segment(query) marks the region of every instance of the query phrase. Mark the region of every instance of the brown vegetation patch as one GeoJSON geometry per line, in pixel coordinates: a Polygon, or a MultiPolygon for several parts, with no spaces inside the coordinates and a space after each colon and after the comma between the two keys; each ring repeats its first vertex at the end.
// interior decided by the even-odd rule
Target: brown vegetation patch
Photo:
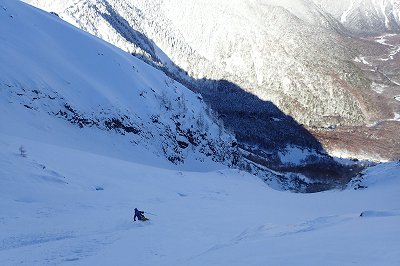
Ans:
{"type": "Polygon", "coordinates": [[[357,157],[368,157],[376,159],[396,160],[400,160],[400,122],[396,121],[384,121],[373,127],[339,127],[333,130],[319,129],[310,129],[310,131],[323,145],[326,150],[330,152],[339,150],[342,151],[346,151],[351,154],[353,154],[357,157]]]}

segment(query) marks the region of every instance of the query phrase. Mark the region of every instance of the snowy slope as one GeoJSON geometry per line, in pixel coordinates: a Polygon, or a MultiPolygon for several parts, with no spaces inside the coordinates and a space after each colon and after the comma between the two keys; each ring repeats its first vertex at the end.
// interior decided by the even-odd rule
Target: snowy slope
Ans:
{"type": "MultiPolygon", "coordinates": [[[[325,175],[313,176],[314,181],[306,178],[302,174],[306,170],[278,169],[274,172],[270,170],[272,163],[258,162],[256,166],[253,161],[241,157],[239,146],[232,133],[227,132],[213,111],[205,105],[203,97],[194,93],[153,67],[107,43],[75,28],[65,23],[55,15],[42,12],[29,6],[19,10],[17,5],[24,6],[22,2],[7,5],[4,2],[2,21],[5,26],[0,31],[6,41],[0,44],[0,59],[5,63],[0,66],[0,108],[11,115],[0,117],[4,132],[13,135],[19,131],[25,132],[32,130],[24,128],[25,123],[33,124],[37,131],[34,139],[43,139],[52,140],[51,136],[60,134],[60,130],[54,123],[69,123],[79,129],[91,132],[104,131],[100,141],[108,141],[106,136],[118,138],[123,136],[126,149],[139,150],[145,149],[175,164],[184,164],[195,161],[204,162],[210,160],[233,167],[237,167],[258,175],[274,188],[301,191],[314,191],[336,187],[337,176],[332,180],[326,179],[325,175]],[[51,132],[44,137],[40,129],[51,132]]],[[[321,158],[328,160],[337,168],[341,167],[325,154],[320,153],[321,158]]],[[[307,157],[301,158],[300,169],[308,157],[316,158],[312,151],[307,157]]],[[[282,161],[277,153],[271,162],[279,165],[282,161]]],[[[339,177],[341,184],[348,182],[349,174],[339,177]]],[[[296,136],[295,140],[305,141],[292,131],[287,130],[286,134],[296,136]]],[[[285,144],[286,138],[278,132],[279,136],[285,144]]],[[[272,134],[273,128],[263,134],[272,134]]],[[[124,157],[116,152],[119,158],[124,157]]],[[[239,124],[245,128],[246,124],[239,124]]]]}
{"type": "MultiPolygon", "coordinates": [[[[219,165],[204,164],[195,172],[169,168],[161,159],[144,151],[125,149],[124,138],[110,138],[107,133],[88,128],[83,130],[61,122],[47,132],[40,128],[38,137],[34,125],[24,124],[24,129],[29,131],[4,134],[4,125],[0,131],[0,265],[131,265],[203,265],[398,265],[400,245],[399,235],[400,211],[400,167],[399,163],[385,164],[368,170],[361,181],[364,189],[352,189],[310,194],[297,194],[280,192],[270,189],[258,178],[236,170],[224,169],[219,165]],[[132,222],[133,210],[136,207],[152,214],[145,214],[152,220],[146,223],[132,222]],[[27,157],[21,157],[18,150],[21,144],[25,146],[27,157]],[[63,134],[51,134],[56,126],[63,134]]],[[[191,162],[190,167],[197,166],[191,162]]]]}
{"type": "MultiPolygon", "coordinates": [[[[116,135],[125,135],[131,144],[127,148],[139,144],[175,163],[183,163],[187,158],[203,160],[207,157],[230,165],[234,163],[236,154],[234,137],[226,132],[217,122],[203,102],[202,97],[193,93],[186,88],[140,60],[100,40],[69,25],[54,15],[45,13],[18,1],[1,1],[0,17],[2,42],[0,44],[0,100],[2,109],[26,109],[38,116],[46,115],[67,121],[80,127],[88,127],[112,132],[116,135]]],[[[8,118],[1,116],[1,125],[9,118],[22,123],[29,121],[25,116],[8,118]]]]}
{"type": "Polygon", "coordinates": [[[221,160],[219,152],[231,151],[232,137],[215,124],[205,111],[201,99],[160,72],[121,51],[62,22],[56,16],[44,13],[16,1],[0,0],[0,252],[0,265],[180,265],[399,265],[400,182],[400,167],[398,163],[383,164],[369,169],[346,190],[309,194],[284,193],[270,189],[264,182],[250,174],[227,168],[232,157],[224,153],[225,165],[206,158],[207,152],[213,152],[214,160],[221,160]],[[148,223],[131,222],[135,207],[150,212],[148,223]],[[172,164],[165,158],[179,153],[185,164],[172,164]],[[185,135],[185,128],[193,124],[192,135],[185,135]],[[25,151],[25,157],[20,154],[21,145],[25,151]],[[193,123],[193,116],[202,120],[193,123]]]}

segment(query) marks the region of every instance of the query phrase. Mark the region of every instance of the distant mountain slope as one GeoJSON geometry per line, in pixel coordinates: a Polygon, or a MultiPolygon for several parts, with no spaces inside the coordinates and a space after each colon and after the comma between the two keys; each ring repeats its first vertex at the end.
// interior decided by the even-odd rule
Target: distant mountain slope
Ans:
{"type": "MultiPolygon", "coordinates": [[[[46,13],[18,1],[2,1],[0,3],[0,102],[2,107],[7,108],[25,109],[38,116],[39,125],[43,115],[67,121],[82,128],[93,128],[125,136],[134,145],[139,144],[177,164],[183,162],[188,158],[202,160],[208,157],[231,166],[237,162],[237,151],[235,138],[223,129],[203,102],[202,97],[195,94],[169,77],[138,59],[99,39],[68,25],[55,15],[46,13]]],[[[15,122],[20,122],[22,128],[30,123],[24,117],[20,116],[21,112],[11,113],[15,122]]],[[[4,124],[5,117],[1,116],[0,122],[4,124]]]]}
{"type": "Polygon", "coordinates": [[[379,110],[368,106],[372,99],[363,91],[369,88],[369,83],[351,62],[358,54],[346,45],[346,40],[334,32],[341,29],[340,23],[312,2],[304,0],[290,1],[199,1],[177,1],[173,0],[143,1],[112,1],[72,0],[61,4],[53,1],[43,1],[29,0],[28,2],[50,11],[55,11],[65,20],[130,52],[140,52],[167,66],[169,71],[178,75],[177,70],[169,60],[165,59],[164,52],[181,69],[195,79],[228,80],[266,101],[271,101],[302,124],[318,126],[337,124],[362,124],[374,117],[379,110]],[[139,32],[154,41],[156,46],[140,38],[139,32]]]}
{"type": "Polygon", "coordinates": [[[350,31],[357,34],[367,34],[369,35],[387,33],[400,33],[400,0],[339,0],[335,1],[327,0],[315,0],[316,3],[324,10],[329,13],[344,25],[350,31]]]}
{"type": "MultiPolygon", "coordinates": [[[[343,167],[326,154],[316,140],[305,130],[271,104],[267,104],[268,109],[259,111],[253,106],[255,119],[267,111],[266,121],[270,124],[242,122],[242,110],[236,110],[231,114],[243,132],[238,137],[256,145],[259,141],[272,150],[268,153],[238,143],[234,135],[226,130],[217,115],[208,107],[200,94],[196,94],[167,76],[163,72],[119,49],[64,22],[55,14],[46,13],[20,2],[1,2],[0,16],[2,41],[0,47],[0,107],[6,115],[0,118],[0,131],[10,135],[16,135],[26,138],[30,131],[35,132],[35,139],[41,136],[46,139],[70,139],[69,134],[80,134],[71,129],[65,130],[65,125],[69,125],[85,134],[92,132],[94,144],[98,140],[114,143],[115,147],[121,147],[121,143],[125,143],[125,149],[144,150],[169,161],[190,168],[190,162],[212,161],[246,170],[257,175],[274,188],[306,192],[323,190],[342,185],[360,168],[356,167],[343,167]],[[279,128],[280,132],[273,130],[281,123],[295,127],[279,128]],[[327,167],[331,170],[328,175],[319,172],[327,167]],[[287,145],[291,142],[303,144],[303,146],[287,145]],[[310,161],[310,169],[304,166],[310,161]],[[260,131],[261,137],[255,136],[260,131]],[[295,156],[295,162],[290,161],[295,156]]],[[[247,94],[240,100],[243,107],[254,102],[253,96],[247,94]]],[[[115,155],[120,159],[125,152],[120,149],[115,155]]],[[[147,156],[145,161],[154,161],[147,156]]]]}
{"type": "MultiPolygon", "coordinates": [[[[265,150],[269,153],[292,146],[321,149],[320,140],[330,152],[339,150],[341,154],[352,154],[358,158],[391,159],[398,157],[398,153],[386,152],[370,131],[370,125],[396,118],[398,111],[393,101],[393,95],[383,95],[376,93],[377,82],[382,82],[386,74],[377,80],[370,77],[382,67],[378,60],[385,57],[388,47],[373,41],[356,37],[347,25],[341,23],[344,7],[348,8],[347,3],[333,1],[291,0],[195,1],[157,0],[153,1],[87,0],[70,0],[61,2],[45,0],[24,0],[48,11],[54,11],[63,19],[143,59],[193,90],[202,94],[205,101],[217,112],[226,126],[235,133],[241,145],[265,150]],[[344,144],[336,145],[338,137],[335,131],[339,131],[340,139],[346,138],[347,132],[355,132],[348,142],[357,144],[352,145],[344,144]],[[368,54],[376,57],[372,64],[364,58],[368,54]],[[358,143],[368,143],[371,148],[366,151],[358,143]],[[312,137],[302,126],[312,132],[312,137]]],[[[397,130],[386,126],[377,133],[392,136],[397,130]]],[[[386,73],[397,71],[394,63],[386,73]]],[[[373,1],[373,7],[378,8],[380,1],[373,1]]],[[[383,28],[381,33],[388,32],[383,28]]]]}

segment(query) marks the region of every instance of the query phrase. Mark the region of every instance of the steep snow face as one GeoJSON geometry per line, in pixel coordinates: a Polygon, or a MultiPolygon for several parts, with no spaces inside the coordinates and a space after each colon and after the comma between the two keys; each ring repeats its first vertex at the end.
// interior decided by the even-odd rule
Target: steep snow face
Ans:
{"type": "MultiPolygon", "coordinates": [[[[30,3],[50,11],[55,11],[64,19],[130,52],[139,53],[167,67],[169,72],[186,79],[182,73],[188,73],[191,78],[213,80],[228,80],[265,101],[271,101],[287,114],[293,116],[298,122],[308,125],[323,126],[335,124],[362,124],[377,112],[378,108],[368,108],[369,98],[364,93],[371,86],[351,60],[358,55],[347,46],[344,39],[334,32],[341,29],[339,23],[312,1],[258,1],[254,0],[240,1],[178,1],[174,0],[154,1],[121,1],[117,0],[103,1],[84,0],[62,2],[29,0],[30,3]],[[138,33],[143,34],[153,41],[148,40],[138,33]]],[[[201,86],[202,90],[207,92],[207,86],[201,86]]]]}
{"type": "Polygon", "coordinates": [[[136,14],[140,18],[143,16],[142,11],[128,1],[115,2],[119,7],[118,13],[107,1],[99,0],[87,0],[56,1],[26,0],[26,2],[39,7],[45,10],[56,12],[60,17],[73,25],[102,39],[113,44],[118,47],[132,54],[144,56],[154,62],[159,61],[153,43],[139,32],[132,29],[130,23],[134,24],[136,28],[140,27],[140,20],[126,21],[125,18],[131,12],[136,14]],[[127,12],[120,14],[120,10],[124,10],[127,12]]]}
{"type": "Polygon", "coordinates": [[[396,0],[350,0],[352,1],[344,0],[333,1],[327,0],[316,0],[320,7],[331,14],[343,24],[348,29],[354,33],[361,34],[382,34],[386,32],[400,32],[400,1],[396,0]]]}
{"type": "MultiPolygon", "coordinates": [[[[210,111],[203,102],[202,98],[168,77],[162,72],[144,63],[140,60],[102,41],[67,24],[56,16],[36,9],[18,1],[0,1],[0,35],[2,40],[0,44],[0,101],[2,108],[15,110],[15,118],[1,116],[0,120],[3,125],[11,121],[28,122],[26,116],[22,116],[20,109],[25,109],[37,117],[36,124],[43,120],[43,115],[64,120],[82,128],[90,128],[111,132],[115,135],[124,135],[132,146],[139,143],[150,151],[166,158],[176,164],[184,162],[187,158],[202,160],[209,157],[216,161],[231,165],[235,163],[236,153],[234,137],[217,124],[210,111]]],[[[43,126],[51,128],[51,123],[43,126]]]]}

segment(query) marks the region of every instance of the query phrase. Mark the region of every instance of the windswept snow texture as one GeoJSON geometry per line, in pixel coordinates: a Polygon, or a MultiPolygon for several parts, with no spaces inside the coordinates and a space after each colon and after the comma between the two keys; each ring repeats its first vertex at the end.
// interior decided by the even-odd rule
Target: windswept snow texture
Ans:
{"type": "Polygon", "coordinates": [[[125,135],[131,144],[126,146],[127,150],[138,144],[146,146],[150,150],[176,164],[182,163],[188,159],[204,160],[207,156],[218,162],[223,162],[230,165],[234,164],[236,154],[234,137],[226,132],[217,122],[209,108],[204,104],[201,96],[197,95],[159,71],[123,51],[64,22],[56,16],[36,9],[18,1],[0,1],[0,35],[2,39],[0,43],[0,98],[2,106],[6,104],[11,108],[21,108],[28,109],[37,116],[45,114],[65,120],[80,127],[89,127],[125,135]]]}

